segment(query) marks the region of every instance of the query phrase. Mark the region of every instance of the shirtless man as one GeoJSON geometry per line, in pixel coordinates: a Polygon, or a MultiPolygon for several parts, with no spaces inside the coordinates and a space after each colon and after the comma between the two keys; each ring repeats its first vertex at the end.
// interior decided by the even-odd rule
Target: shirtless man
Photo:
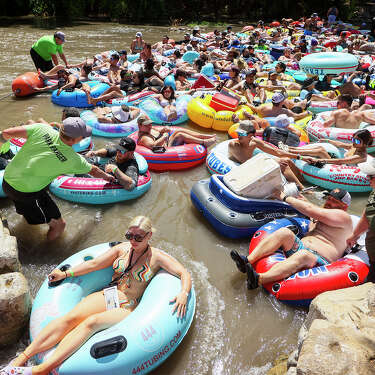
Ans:
{"type": "Polygon", "coordinates": [[[323,124],[324,127],[330,127],[334,125],[339,128],[352,129],[359,128],[360,122],[366,122],[371,124],[375,124],[375,118],[370,115],[370,112],[366,111],[357,110],[350,112],[350,108],[352,104],[353,98],[349,95],[345,94],[338,97],[337,106],[337,110],[330,112],[329,116],[323,124]]]}
{"type": "Polygon", "coordinates": [[[316,221],[310,226],[310,230],[301,240],[288,228],[279,229],[260,242],[253,252],[247,257],[239,254],[235,251],[231,251],[231,257],[235,262],[240,272],[247,273],[247,289],[254,289],[262,285],[286,278],[303,269],[311,268],[317,265],[326,265],[342,257],[347,246],[346,240],[352,235],[352,221],[350,216],[346,211],[351,201],[350,195],[347,191],[337,188],[328,193],[326,201],[323,207],[319,207],[299,197],[286,196],[280,191],[274,192],[274,198],[286,202],[303,214],[316,221]],[[252,266],[256,261],[277,251],[281,247],[288,258],[276,264],[269,271],[262,273],[257,273],[252,266]]]}
{"type": "Polygon", "coordinates": [[[281,114],[285,114],[289,117],[293,117],[295,121],[302,119],[308,116],[309,114],[306,110],[301,113],[295,113],[289,109],[282,107],[286,99],[282,93],[275,93],[272,97],[272,105],[266,104],[256,107],[250,104],[248,104],[252,111],[262,117],[276,117],[281,114]]]}
{"type": "MultiPolygon", "coordinates": [[[[289,158],[294,158],[301,159],[301,156],[296,156],[296,155],[271,146],[260,139],[254,137],[256,131],[254,126],[251,121],[245,120],[240,122],[240,125],[237,130],[238,138],[229,142],[228,149],[228,155],[231,160],[239,163],[243,163],[249,159],[254,155],[254,150],[257,148],[266,153],[279,157],[275,159],[280,165],[281,170],[289,182],[294,182],[301,191],[305,186],[299,181],[303,179],[294,164],[289,158]]],[[[309,157],[305,158],[302,158],[309,161],[309,157]]]]}

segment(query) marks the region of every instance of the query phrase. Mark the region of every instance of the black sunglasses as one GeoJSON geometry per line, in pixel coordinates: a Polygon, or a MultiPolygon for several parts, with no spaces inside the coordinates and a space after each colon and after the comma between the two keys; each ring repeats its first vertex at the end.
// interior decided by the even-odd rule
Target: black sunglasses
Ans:
{"type": "Polygon", "coordinates": [[[149,232],[148,232],[143,236],[137,234],[133,235],[132,233],[128,232],[125,234],[125,238],[130,241],[130,240],[134,239],[137,242],[142,242],[149,232]]]}

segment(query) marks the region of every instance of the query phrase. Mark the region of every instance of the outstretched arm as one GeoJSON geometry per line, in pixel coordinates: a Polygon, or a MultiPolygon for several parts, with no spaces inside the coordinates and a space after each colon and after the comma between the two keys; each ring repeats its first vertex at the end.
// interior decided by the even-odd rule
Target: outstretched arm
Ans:
{"type": "Polygon", "coordinates": [[[0,133],[2,142],[5,142],[10,139],[13,138],[27,138],[27,131],[25,126],[16,126],[18,127],[8,128],[4,130],[0,133]]]}

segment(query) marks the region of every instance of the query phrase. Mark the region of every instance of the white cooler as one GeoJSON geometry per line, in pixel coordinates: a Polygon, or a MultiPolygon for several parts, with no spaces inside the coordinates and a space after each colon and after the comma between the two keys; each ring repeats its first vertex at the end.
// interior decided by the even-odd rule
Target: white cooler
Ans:
{"type": "Polygon", "coordinates": [[[245,162],[239,166],[234,168],[228,173],[224,175],[224,183],[235,193],[241,196],[252,198],[257,198],[261,199],[271,195],[275,188],[281,188],[285,183],[285,179],[281,172],[279,164],[270,156],[264,153],[260,153],[245,162]]]}

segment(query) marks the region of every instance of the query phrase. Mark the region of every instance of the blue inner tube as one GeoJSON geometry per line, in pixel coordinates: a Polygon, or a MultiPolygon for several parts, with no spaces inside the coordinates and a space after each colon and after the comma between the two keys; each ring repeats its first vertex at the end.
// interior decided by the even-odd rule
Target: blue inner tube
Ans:
{"type": "MultiPolygon", "coordinates": [[[[144,373],[153,370],[171,355],[181,342],[190,328],[195,312],[196,299],[193,287],[188,298],[185,318],[181,319],[171,312],[173,306],[170,302],[181,290],[181,280],[161,269],[153,278],[147,287],[138,306],[127,318],[112,326],[93,335],[74,353],[59,366],[59,375],[77,374],[88,375],[123,375],[125,370],[128,374],[135,373],[143,363],[148,363],[147,371],[137,371],[144,373]]],[[[48,287],[48,279],[45,279],[34,300],[30,320],[30,336],[32,341],[48,323],[64,315],[74,308],[85,296],[107,287],[113,276],[113,270],[111,266],[82,276],[78,276],[64,280],[61,284],[55,287],[48,287]]],[[[83,250],[69,257],[58,266],[59,269],[64,265],[74,266],[102,255],[112,244],[102,243],[83,250]]],[[[37,363],[43,363],[46,353],[42,353],[36,357],[37,363]]]]}
{"type": "MultiPolygon", "coordinates": [[[[69,107],[69,106],[78,108],[93,107],[93,106],[88,104],[86,94],[83,90],[79,89],[75,89],[75,90],[71,92],[65,91],[61,91],[60,95],[56,95],[58,90],[53,91],[51,98],[53,103],[62,106],[69,107]]],[[[84,83],[88,85],[92,88],[91,89],[90,95],[95,98],[100,96],[104,91],[110,87],[108,84],[97,81],[89,81],[84,83]]]]}

